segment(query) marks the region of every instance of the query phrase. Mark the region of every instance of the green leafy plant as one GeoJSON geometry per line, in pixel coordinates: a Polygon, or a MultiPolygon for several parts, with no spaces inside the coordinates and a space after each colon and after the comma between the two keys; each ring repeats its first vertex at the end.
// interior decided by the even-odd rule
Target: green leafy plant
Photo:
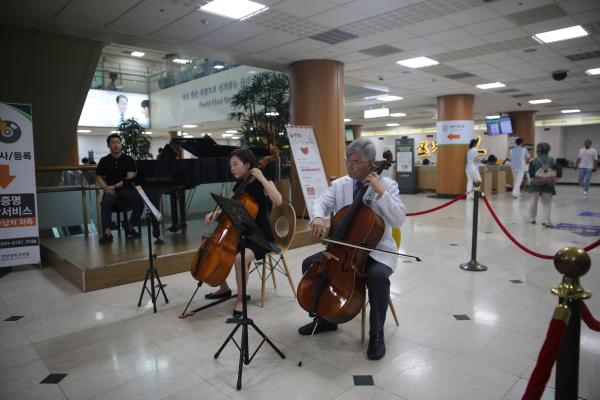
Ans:
{"type": "Polygon", "coordinates": [[[233,96],[230,104],[233,110],[229,116],[230,120],[237,120],[242,122],[239,132],[243,135],[240,142],[244,145],[257,146],[276,145],[281,151],[281,157],[283,162],[290,160],[290,148],[285,125],[290,122],[289,99],[289,79],[287,74],[269,71],[255,74],[249,83],[241,86],[238,92],[233,96]]]}
{"type": "Polygon", "coordinates": [[[121,123],[118,128],[119,132],[123,139],[123,144],[122,151],[137,160],[142,160],[151,158],[150,148],[151,138],[144,134],[144,128],[137,122],[135,118],[130,118],[121,123]]]}

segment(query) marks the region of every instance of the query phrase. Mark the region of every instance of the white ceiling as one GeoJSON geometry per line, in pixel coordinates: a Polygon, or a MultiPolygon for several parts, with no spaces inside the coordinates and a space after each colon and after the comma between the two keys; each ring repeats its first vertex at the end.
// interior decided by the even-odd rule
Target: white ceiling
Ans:
{"type": "Polygon", "coordinates": [[[323,58],[344,62],[346,83],[357,86],[376,85],[392,94],[401,96],[405,99],[387,104],[393,112],[405,112],[407,117],[363,121],[361,112],[368,107],[380,107],[380,102],[366,101],[360,96],[346,97],[346,115],[355,123],[364,124],[366,128],[378,128],[393,120],[407,125],[432,124],[437,95],[468,93],[476,95],[475,106],[476,119],[494,113],[519,110],[539,110],[539,115],[553,115],[563,108],[578,108],[585,112],[600,112],[600,78],[587,76],[582,72],[587,68],[600,67],[600,1],[594,0],[269,0],[256,0],[270,6],[268,11],[241,22],[197,11],[206,0],[46,0],[5,0],[0,3],[0,21],[73,34],[128,46],[216,59],[242,64],[285,70],[291,62],[304,59],[323,58]],[[591,35],[586,37],[542,46],[530,38],[532,34],[582,23],[591,35]],[[441,65],[415,70],[397,65],[395,61],[424,55],[439,61],[441,65]],[[329,44],[310,37],[335,28],[357,37],[335,44],[329,44]],[[401,49],[396,53],[377,57],[360,52],[366,49],[386,44],[401,49]],[[506,88],[483,91],[473,85],[495,81],[506,83],[506,88]],[[566,80],[557,82],[552,79],[551,71],[566,69],[571,72],[566,80]],[[527,99],[548,97],[554,102],[547,105],[529,106],[527,99]],[[596,51],[596,58],[574,61],[566,57],[596,51]],[[469,72],[475,76],[452,80],[445,76],[469,72]]]}

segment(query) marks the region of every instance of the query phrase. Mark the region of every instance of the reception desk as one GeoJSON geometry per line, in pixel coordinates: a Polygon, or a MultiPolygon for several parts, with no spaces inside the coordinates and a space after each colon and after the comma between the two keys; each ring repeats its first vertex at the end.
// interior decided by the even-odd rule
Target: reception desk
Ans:
{"type": "Polygon", "coordinates": [[[497,194],[506,193],[506,168],[502,165],[486,165],[487,169],[492,173],[492,190],[497,194]]]}
{"type": "MultiPolygon", "coordinates": [[[[417,187],[418,191],[437,191],[437,166],[433,165],[416,165],[415,168],[417,175],[417,187]]],[[[480,166],[479,170],[482,180],[482,189],[487,195],[491,195],[494,188],[493,173],[488,170],[486,166],[480,166]]],[[[503,176],[504,171],[502,171],[502,178],[503,176]]]]}

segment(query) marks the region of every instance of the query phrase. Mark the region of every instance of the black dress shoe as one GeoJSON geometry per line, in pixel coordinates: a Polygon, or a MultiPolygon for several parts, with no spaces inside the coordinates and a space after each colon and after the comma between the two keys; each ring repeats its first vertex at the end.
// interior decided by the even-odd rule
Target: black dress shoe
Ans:
{"type": "MultiPolygon", "coordinates": [[[[314,334],[316,334],[327,331],[333,331],[337,330],[338,326],[337,324],[326,321],[321,319],[318,324],[316,330],[315,328],[314,334]]],[[[298,329],[299,335],[312,335],[313,331],[317,319],[315,318],[312,322],[303,326],[298,329]]]]}
{"type": "Polygon", "coordinates": [[[230,297],[232,293],[231,290],[229,290],[227,291],[222,293],[216,294],[218,293],[209,293],[205,295],[205,299],[218,299],[230,297]]]}
{"type": "Polygon", "coordinates": [[[241,318],[243,316],[243,312],[242,311],[238,311],[234,309],[232,314],[233,316],[233,318],[241,318]]]}
{"type": "Polygon", "coordinates": [[[113,236],[111,235],[103,235],[99,240],[100,244],[109,243],[113,242],[113,236]]]}
{"type": "Polygon", "coordinates": [[[383,332],[379,333],[378,335],[370,336],[369,343],[367,351],[367,355],[368,359],[373,360],[378,360],[382,358],[385,354],[386,350],[384,340],[384,336],[383,332]]]}

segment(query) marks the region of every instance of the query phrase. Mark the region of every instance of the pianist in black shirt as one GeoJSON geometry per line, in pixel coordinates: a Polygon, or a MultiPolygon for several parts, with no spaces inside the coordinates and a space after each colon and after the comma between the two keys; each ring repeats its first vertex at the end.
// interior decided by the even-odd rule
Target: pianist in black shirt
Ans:
{"type": "MultiPolygon", "coordinates": [[[[257,162],[254,154],[248,149],[241,149],[233,150],[230,156],[230,171],[237,181],[233,189],[237,190],[238,185],[250,174],[253,180],[243,190],[258,203],[258,212],[255,221],[268,241],[274,241],[274,236],[268,218],[273,204],[277,206],[282,205],[282,197],[272,181],[268,180],[256,166],[257,162]]],[[[241,258],[239,252],[235,258],[236,281],[238,294],[233,312],[233,317],[240,317],[242,313],[242,303],[241,258]]],[[[247,239],[245,256],[246,268],[246,278],[248,274],[248,268],[253,259],[264,259],[266,252],[264,248],[247,239]]],[[[219,298],[231,296],[231,290],[225,280],[216,292],[207,294],[205,298],[219,298]]],[[[218,217],[218,213],[210,213],[205,216],[206,225],[218,217]]]]}
{"type": "Polygon", "coordinates": [[[144,206],[142,200],[137,192],[133,187],[133,181],[136,175],[136,167],[135,160],[122,152],[122,138],[117,134],[111,134],[107,139],[107,144],[110,150],[110,154],[100,159],[96,171],[96,179],[97,183],[104,191],[101,203],[101,213],[103,233],[99,243],[105,243],[112,242],[113,239],[110,228],[112,210],[115,203],[121,199],[128,203],[133,208],[130,221],[130,229],[126,234],[128,238],[139,238],[140,234],[132,227],[139,225],[142,212],[144,206]]]}

